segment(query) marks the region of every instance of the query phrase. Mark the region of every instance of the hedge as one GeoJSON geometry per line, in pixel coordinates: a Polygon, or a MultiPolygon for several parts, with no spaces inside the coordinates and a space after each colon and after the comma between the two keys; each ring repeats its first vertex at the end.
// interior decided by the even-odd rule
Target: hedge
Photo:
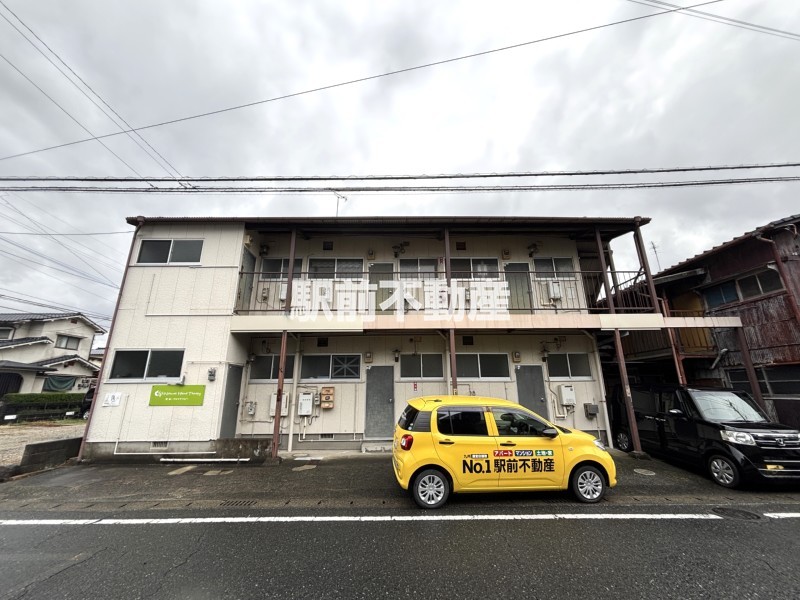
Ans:
{"type": "MultiPolygon", "coordinates": [[[[13,393],[4,395],[0,402],[0,418],[10,415],[17,415],[15,421],[32,420],[51,418],[65,418],[67,412],[73,412],[80,417],[85,394],[81,393],[13,393]]],[[[2,418],[0,423],[9,422],[2,418]]]]}

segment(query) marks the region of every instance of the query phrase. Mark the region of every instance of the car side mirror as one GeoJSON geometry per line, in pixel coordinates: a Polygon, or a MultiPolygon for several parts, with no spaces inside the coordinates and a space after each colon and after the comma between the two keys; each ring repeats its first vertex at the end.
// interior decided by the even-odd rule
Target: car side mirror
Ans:
{"type": "Polygon", "coordinates": [[[553,438],[557,437],[558,435],[558,431],[554,428],[547,428],[542,431],[542,435],[546,437],[553,438]]]}

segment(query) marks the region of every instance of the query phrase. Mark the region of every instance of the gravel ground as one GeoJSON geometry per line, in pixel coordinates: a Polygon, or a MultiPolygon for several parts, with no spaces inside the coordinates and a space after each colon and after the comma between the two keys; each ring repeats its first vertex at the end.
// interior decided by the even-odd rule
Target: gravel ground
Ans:
{"type": "Polygon", "coordinates": [[[25,446],[30,443],[50,441],[69,438],[82,437],[84,433],[85,424],[71,425],[62,425],[55,423],[49,424],[29,424],[7,425],[0,426],[0,465],[18,465],[21,460],[25,446]]]}

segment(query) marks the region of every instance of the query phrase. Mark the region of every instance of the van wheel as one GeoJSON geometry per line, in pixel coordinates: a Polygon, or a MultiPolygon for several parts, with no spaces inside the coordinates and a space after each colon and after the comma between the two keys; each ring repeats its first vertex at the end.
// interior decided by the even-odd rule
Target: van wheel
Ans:
{"type": "Polygon", "coordinates": [[[432,469],[427,469],[418,474],[414,481],[412,489],[412,495],[416,503],[422,508],[431,509],[439,508],[445,504],[450,494],[450,484],[446,476],[438,470],[432,469]]]}
{"type": "Polygon", "coordinates": [[[616,447],[620,450],[624,452],[628,452],[632,451],[633,447],[631,439],[629,433],[623,430],[618,432],[615,438],[616,447]]]}
{"type": "Polygon", "coordinates": [[[728,457],[721,455],[712,455],[708,461],[708,471],[713,481],[722,486],[728,488],[737,488],[741,479],[738,468],[734,462],[728,457]]]}
{"type": "Polygon", "coordinates": [[[606,489],[606,484],[604,476],[595,466],[585,465],[573,471],[570,482],[570,488],[572,492],[579,501],[587,503],[595,503],[600,501],[604,496],[606,489]]]}

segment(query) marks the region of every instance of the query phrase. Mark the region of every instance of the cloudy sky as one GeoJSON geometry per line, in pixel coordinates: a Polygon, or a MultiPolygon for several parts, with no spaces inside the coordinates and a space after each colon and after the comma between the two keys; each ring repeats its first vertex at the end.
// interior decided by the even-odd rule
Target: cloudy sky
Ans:
{"type": "MultiPolygon", "coordinates": [[[[800,5],[794,0],[721,0],[697,8],[708,13],[798,35],[753,30],[687,14],[671,13],[413,71],[143,130],[141,136],[183,176],[244,175],[366,175],[617,169],[800,162],[800,120],[796,117],[800,85],[800,5]]],[[[125,135],[64,147],[2,160],[6,157],[122,130],[88,99],[109,105],[134,128],[314,89],[379,74],[524,43],[666,10],[630,0],[499,1],[405,0],[401,2],[145,0],[1,0],[0,15],[0,176],[165,176],[172,173],[125,135]],[[17,29],[56,64],[61,58],[99,97],[59,72],[17,29]]],[[[340,216],[399,215],[649,216],[654,221],[644,229],[655,271],[772,220],[800,212],[797,181],[683,189],[439,194],[349,194],[339,208],[340,216]]],[[[28,232],[37,226],[61,233],[126,231],[125,215],[335,215],[337,203],[334,194],[177,196],[0,192],[0,232],[28,232]]],[[[25,296],[110,317],[130,235],[54,237],[0,234],[0,309],[41,310],[1,296],[25,296]],[[76,268],[103,284],[63,272],[76,268]]],[[[714,178],[800,174],[800,169],[774,169],[749,172],[725,171],[702,176],[714,178]]],[[[634,178],[604,177],[603,182],[701,178],[660,174],[634,178]]],[[[555,178],[536,183],[578,183],[578,178],[555,178]]]]}

